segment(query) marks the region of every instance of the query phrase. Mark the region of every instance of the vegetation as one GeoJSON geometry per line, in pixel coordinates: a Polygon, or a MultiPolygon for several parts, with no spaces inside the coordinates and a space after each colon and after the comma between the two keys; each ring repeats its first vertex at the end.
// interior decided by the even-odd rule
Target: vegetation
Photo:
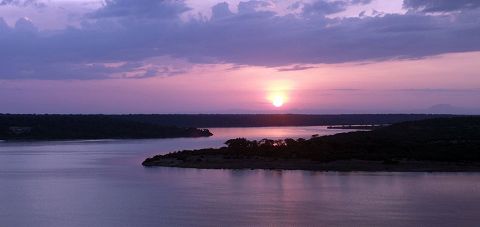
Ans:
{"type": "Polygon", "coordinates": [[[331,129],[346,129],[363,130],[371,130],[383,127],[388,126],[387,124],[383,125],[377,125],[371,124],[373,125],[339,125],[329,126],[326,128],[331,129]]]}
{"type": "Polygon", "coordinates": [[[369,131],[359,131],[319,137],[313,137],[309,139],[296,139],[250,141],[243,138],[232,139],[225,142],[226,147],[215,149],[187,150],[153,157],[145,160],[143,164],[147,166],[156,165],[178,166],[182,167],[195,166],[189,163],[194,162],[218,162],[228,160],[257,160],[262,160],[270,165],[272,161],[279,160],[286,161],[305,160],[316,163],[325,163],[343,160],[356,160],[377,161],[387,164],[394,164],[406,161],[466,162],[480,162],[480,117],[456,117],[452,118],[443,118],[399,123],[369,131]]]}
{"type": "Polygon", "coordinates": [[[184,137],[200,137],[213,135],[208,130],[204,129],[189,128],[183,127],[167,126],[145,123],[123,119],[110,115],[24,115],[0,114],[0,140],[57,140],[80,139],[116,139],[139,138],[161,138],[184,137]]]}
{"type": "Polygon", "coordinates": [[[287,114],[197,114],[199,115],[189,114],[184,115],[180,114],[163,115],[155,114],[148,115],[137,114],[133,115],[118,115],[119,118],[146,123],[165,125],[171,125],[187,127],[255,127],[278,126],[307,126],[330,125],[379,125],[410,121],[427,119],[452,116],[450,115],[412,114],[343,114],[321,115],[287,114]]]}

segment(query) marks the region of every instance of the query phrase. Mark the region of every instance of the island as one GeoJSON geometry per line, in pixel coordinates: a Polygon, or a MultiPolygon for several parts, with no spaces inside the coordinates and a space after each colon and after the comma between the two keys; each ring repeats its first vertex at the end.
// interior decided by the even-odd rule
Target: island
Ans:
{"type": "Polygon", "coordinates": [[[229,139],[224,147],[195,150],[185,150],[147,158],[142,164],[148,167],[154,166],[217,169],[271,169],[296,170],[350,171],[480,171],[480,116],[466,116],[464,117],[450,117],[398,123],[368,131],[358,131],[338,134],[327,136],[313,137],[309,139],[290,139],[276,140],[264,139],[257,141],[253,141],[243,138],[229,139]]]}
{"type": "Polygon", "coordinates": [[[142,122],[126,119],[113,115],[67,115],[43,114],[39,115],[31,114],[0,114],[0,140],[8,141],[29,140],[80,140],[103,139],[140,139],[163,138],[190,137],[207,137],[213,134],[207,129],[201,129],[190,127],[181,127],[142,122]]]}

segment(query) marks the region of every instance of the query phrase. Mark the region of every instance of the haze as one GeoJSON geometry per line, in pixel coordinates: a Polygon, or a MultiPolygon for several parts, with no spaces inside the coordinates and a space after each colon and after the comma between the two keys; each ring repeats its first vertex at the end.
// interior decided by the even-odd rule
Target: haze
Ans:
{"type": "Polygon", "coordinates": [[[480,51],[480,2],[476,0],[451,1],[447,0],[338,0],[284,1],[280,0],[258,1],[191,1],[112,0],[108,1],[82,0],[68,1],[0,0],[0,112],[5,113],[447,113],[480,114],[480,77],[479,73],[480,51]]]}

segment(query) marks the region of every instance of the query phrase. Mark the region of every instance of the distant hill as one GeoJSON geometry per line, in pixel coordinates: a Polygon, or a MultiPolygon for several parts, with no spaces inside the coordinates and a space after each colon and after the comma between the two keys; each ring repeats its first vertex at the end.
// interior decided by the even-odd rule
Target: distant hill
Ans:
{"type": "Polygon", "coordinates": [[[305,126],[328,125],[381,125],[407,121],[427,119],[451,115],[403,114],[359,114],[325,115],[277,114],[178,114],[154,114],[148,115],[142,114],[120,115],[92,115],[30,114],[0,114],[0,140],[25,139],[51,140],[64,139],[103,139],[108,138],[112,139],[127,138],[163,138],[208,136],[212,134],[206,130],[201,130],[196,128],[221,127],[253,127],[276,126],[305,126]]]}
{"type": "Polygon", "coordinates": [[[436,114],[465,114],[480,113],[480,109],[469,108],[459,107],[448,104],[437,104],[432,106],[425,110],[421,111],[425,113],[436,114]]]}
{"type": "Polygon", "coordinates": [[[203,130],[190,127],[164,126],[150,123],[135,121],[125,118],[109,115],[22,115],[0,114],[0,140],[59,140],[82,139],[128,139],[151,138],[195,137],[211,136],[212,134],[206,129],[203,130]]]}
{"type": "Polygon", "coordinates": [[[149,115],[141,114],[136,114],[132,115],[116,115],[118,118],[152,124],[177,126],[182,127],[253,127],[276,126],[306,126],[329,125],[355,125],[378,124],[389,124],[401,122],[451,116],[451,115],[414,114],[343,114],[321,115],[289,114],[197,114],[153,114],[149,115]]]}

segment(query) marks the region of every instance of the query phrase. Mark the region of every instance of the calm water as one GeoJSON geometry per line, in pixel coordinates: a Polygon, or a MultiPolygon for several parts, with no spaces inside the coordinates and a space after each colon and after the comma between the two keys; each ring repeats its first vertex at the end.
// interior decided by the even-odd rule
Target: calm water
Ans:
{"type": "Polygon", "coordinates": [[[480,226],[480,174],[473,173],[352,173],[292,171],[238,170],[207,170],[168,168],[143,168],[140,163],[145,157],[181,149],[220,146],[226,139],[236,137],[260,138],[307,137],[313,134],[332,134],[343,130],[328,130],[323,127],[284,127],[280,128],[253,128],[211,129],[215,136],[209,138],[144,140],[13,143],[0,143],[0,226],[192,226],[250,226],[254,225],[365,226],[480,226]]]}

